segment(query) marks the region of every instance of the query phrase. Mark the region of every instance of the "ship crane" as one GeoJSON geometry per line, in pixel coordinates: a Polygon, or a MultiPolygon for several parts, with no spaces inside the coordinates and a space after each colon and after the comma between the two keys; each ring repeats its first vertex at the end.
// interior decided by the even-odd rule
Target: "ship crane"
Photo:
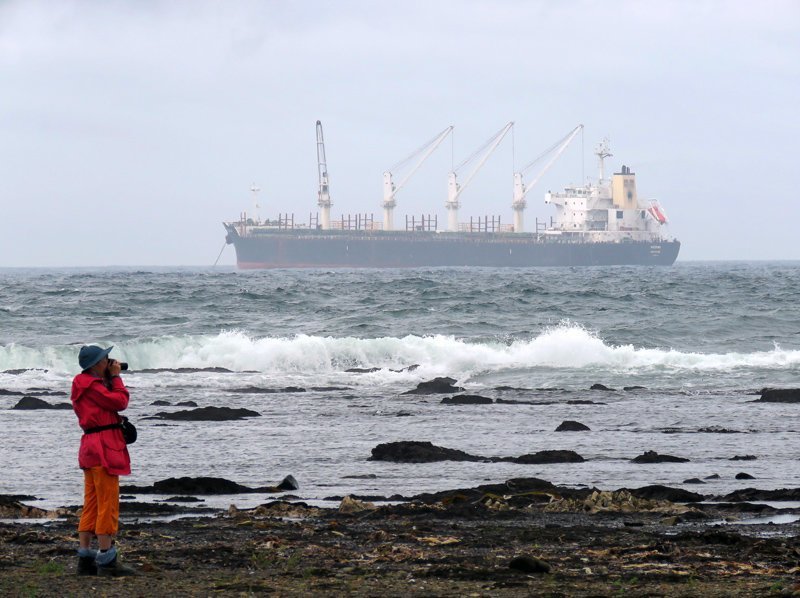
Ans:
{"type": "Polygon", "coordinates": [[[396,205],[396,195],[417,171],[427,159],[453,130],[454,126],[449,126],[431,140],[422,146],[406,158],[393,166],[383,174],[383,188],[384,230],[394,230],[393,219],[393,212],[396,205]],[[392,171],[393,171],[405,165],[419,155],[420,157],[416,164],[407,175],[403,178],[399,184],[394,185],[392,171]]]}
{"type": "Polygon", "coordinates": [[[320,223],[323,230],[330,230],[330,211],[332,204],[329,191],[329,184],[325,153],[324,141],[321,121],[317,120],[316,125],[317,146],[318,168],[319,180],[318,203],[320,210],[320,223]]]}
{"type": "Polygon", "coordinates": [[[523,168],[514,173],[514,186],[512,207],[514,222],[514,232],[520,233],[524,231],[524,211],[527,205],[525,197],[534,187],[567,148],[572,141],[583,129],[584,125],[580,124],[564,137],[523,168]],[[550,159],[528,185],[523,184],[523,175],[547,155],[551,155],[550,159]]]}
{"type": "Polygon", "coordinates": [[[488,159],[514,124],[512,120],[475,152],[450,172],[448,178],[448,197],[445,206],[448,211],[448,231],[454,232],[458,231],[458,210],[460,206],[459,198],[461,194],[488,159]],[[473,160],[480,152],[486,150],[483,156],[462,185],[457,182],[457,171],[466,164],[473,160]]]}

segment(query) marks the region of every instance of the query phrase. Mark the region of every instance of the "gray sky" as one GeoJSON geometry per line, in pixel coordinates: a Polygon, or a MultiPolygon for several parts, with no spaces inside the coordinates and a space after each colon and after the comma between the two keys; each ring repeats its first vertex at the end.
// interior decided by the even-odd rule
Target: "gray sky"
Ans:
{"type": "MultiPolygon", "coordinates": [[[[444,227],[447,172],[512,119],[516,127],[462,195],[461,220],[494,213],[511,223],[512,174],[581,122],[586,130],[528,196],[527,223],[552,215],[542,195],[597,173],[592,149],[604,135],[612,141],[608,171],[628,164],[637,174],[639,196],[659,199],[671,220],[670,232],[683,242],[680,259],[800,259],[798,198],[791,174],[797,169],[797,143],[800,136],[800,3],[796,0],[734,1],[557,1],[488,0],[318,1],[0,0],[0,266],[204,265],[213,263],[225,240],[221,222],[252,211],[251,183],[260,185],[261,217],[289,211],[303,222],[316,207],[317,178],[315,121],[323,121],[334,216],[368,212],[381,219],[382,173],[451,123],[456,131],[398,196],[397,223],[407,214],[435,213],[444,227]]],[[[227,247],[219,263],[235,262],[233,246],[227,247]]]]}

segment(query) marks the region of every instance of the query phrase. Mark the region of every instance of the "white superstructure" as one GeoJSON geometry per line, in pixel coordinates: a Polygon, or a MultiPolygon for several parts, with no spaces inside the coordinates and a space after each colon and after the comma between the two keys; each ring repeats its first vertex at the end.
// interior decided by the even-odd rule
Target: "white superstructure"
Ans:
{"type": "Polygon", "coordinates": [[[611,156],[606,139],[595,150],[599,163],[599,178],[597,182],[578,187],[574,186],[565,188],[563,193],[547,192],[545,202],[556,207],[556,216],[546,232],[551,234],[582,233],[586,241],[617,241],[626,239],[638,241],[658,240],[662,238],[662,227],[668,223],[662,207],[654,200],[640,200],[637,194],[635,176],[629,167],[623,165],[619,172],[613,174],[611,180],[605,179],[604,159],[611,156]]]}

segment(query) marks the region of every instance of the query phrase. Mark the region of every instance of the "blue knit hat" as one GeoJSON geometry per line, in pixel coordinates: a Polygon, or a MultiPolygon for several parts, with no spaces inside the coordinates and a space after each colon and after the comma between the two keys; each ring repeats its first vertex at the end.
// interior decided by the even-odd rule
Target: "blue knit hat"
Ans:
{"type": "Polygon", "coordinates": [[[92,345],[81,347],[79,354],[79,364],[83,372],[95,365],[108,355],[113,348],[113,346],[104,349],[98,346],[92,345]]]}

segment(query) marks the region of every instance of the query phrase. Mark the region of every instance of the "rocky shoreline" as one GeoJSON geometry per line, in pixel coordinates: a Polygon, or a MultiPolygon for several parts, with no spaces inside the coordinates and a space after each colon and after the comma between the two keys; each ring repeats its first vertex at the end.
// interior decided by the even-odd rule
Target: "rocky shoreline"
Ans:
{"type": "MultiPolygon", "coordinates": [[[[312,507],[287,494],[252,509],[205,510],[185,495],[152,504],[124,500],[119,546],[125,560],[140,572],[136,577],[111,580],[75,576],[75,528],[78,506],[46,512],[25,505],[31,497],[0,497],[0,511],[5,519],[0,525],[0,594],[7,596],[58,596],[94,593],[124,596],[163,595],[243,595],[268,593],[280,596],[407,596],[508,596],[531,595],[574,596],[665,596],[800,595],[800,508],[780,508],[768,500],[797,500],[799,490],[765,491],[751,489],[720,503],[687,498],[687,491],[659,486],[603,492],[597,490],[560,487],[535,478],[519,478],[502,483],[395,499],[390,504],[347,495],[327,508],[312,507]]],[[[195,490],[208,491],[211,478],[186,479],[195,490]]],[[[291,485],[258,491],[291,492],[291,485]]],[[[181,489],[173,483],[161,488],[181,489]]]]}

